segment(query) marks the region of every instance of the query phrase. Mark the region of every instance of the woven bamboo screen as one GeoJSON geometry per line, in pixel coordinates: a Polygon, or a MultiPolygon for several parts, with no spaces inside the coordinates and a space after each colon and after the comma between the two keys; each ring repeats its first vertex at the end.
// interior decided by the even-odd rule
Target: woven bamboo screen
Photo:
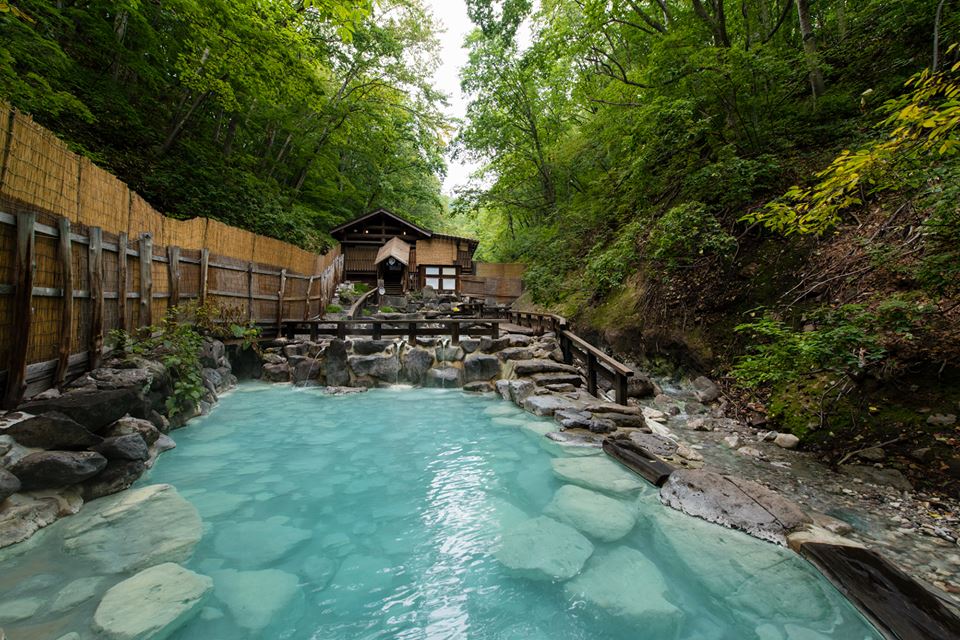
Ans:
{"type": "Polygon", "coordinates": [[[112,174],[70,151],[65,144],[30,118],[0,102],[0,376],[9,382],[18,369],[12,346],[21,337],[28,348],[23,373],[33,392],[50,384],[65,346],[72,362],[97,354],[95,336],[117,328],[130,329],[159,321],[170,306],[203,297],[221,306],[237,309],[250,320],[270,324],[283,317],[300,318],[319,313],[342,274],[336,267],[340,248],[320,256],[289,244],[203,218],[179,220],[163,216],[112,174]],[[20,225],[31,230],[34,269],[29,280],[17,279],[14,266],[17,259],[17,236],[20,225]],[[14,291],[32,284],[26,336],[14,336],[14,291]],[[58,227],[68,220],[72,236],[69,261],[62,253],[58,227]],[[74,311],[67,319],[64,282],[69,273],[74,311]],[[102,308],[102,327],[91,326],[94,308],[102,308]],[[278,313],[282,272],[286,273],[282,313],[278,313]],[[100,237],[99,262],[95,259],[94,236],[100,237]],[[127,252],[122,256],[118,250],[125,234],[127,252]],[[90,266],[103,264],[94,280],[90,266]],[[201,263],[207,263],[207,280],[203,283],[201,263]],[[150,243],[150,254],[140,254],[150,243]]]}

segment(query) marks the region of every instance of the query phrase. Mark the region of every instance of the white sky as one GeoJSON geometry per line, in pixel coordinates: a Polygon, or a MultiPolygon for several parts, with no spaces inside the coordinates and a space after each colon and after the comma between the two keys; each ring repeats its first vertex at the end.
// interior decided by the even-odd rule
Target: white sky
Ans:
{"type": "MultiPolygon", "coordinates": [[[[465,2],[461,0],[425,0],[425,4],[431,9],[443,32],[439,34],[441,63],[434,76],[434,84],[439,90],[448,95],[450,104],[446,112],[453,117],[464,118],[468,102],[460,90],[459,69],[466,64],[468,57],[467,50],[462,47],[466,35],[472,30],[473,26],[467,14],[465,2]]],[[[443,186],[444,192],[451,196],[456,186],[466,184],[470,174],[477,166],[448,158],[448,173],[443,186]]]]}

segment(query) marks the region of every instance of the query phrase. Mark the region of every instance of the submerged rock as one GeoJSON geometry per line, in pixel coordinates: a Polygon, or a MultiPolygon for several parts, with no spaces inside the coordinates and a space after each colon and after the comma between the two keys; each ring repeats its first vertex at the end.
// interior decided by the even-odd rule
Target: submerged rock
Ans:
{"type": "Polygon", "coordinates": [[[576,575],[593,552],[593,546],[588,539],[571,527],[544,516],[523,522],[504,531],[500,546],[495,555],[499,562],[516,574],[535,580],[566,580],[576,575]]]}
{"type": "Polygon", "coordinates": [[[74,517],[64,521],[63,534],[63,551],[89,561],[105,572],[116,573],[140,569],[162,562],[180,562],[188,559],[202,535],[202,523],[196,508],[181,496],[171,485],[157,484],[96,500],[74,517]]]}
{"type": "Polygon", "coordinates": [[[617,463],[605,457],[591,457],[565,458],[551,460],[551,464],[555,475],[565,481],[588,489],[592,489],[607,493],[626,495],[634,493],[642,489],[646,486],[640,478],[617,463]]]}
{"type": "Polygon", "coordinates": [[[99,576],[94,576],[76,579],[70,582],[58,592],[50,606],[50,612],[56,612],[67,611],[92,598],[99,592],[101,586],[105,579],[99,576]]]}
{"type": "Polygon", "coordinates": [[[603,556],[591,561],[584,573],[565,585],[564,590],[572,599],[582,599],[614,616],[626,619],[643,629],[643,636],[651,638],[670,638],[674,637],[683,619],[682,611],[668,600],[669,590],[664,578],[654,563],[640,552],[628,547],[618,547],[603,556]]]}
{"type": "Polygon", "coordinates": [[[636,510],[621,501],[574,485],[564,485],[556,493],[544,510],[544,514],[574,527],[591,537],[603,541],[611,542],[621,538],[631,531],[636,521],[636,510]]]}
{"type": "Polygon", "coordinates": [[[787,533],[812,520],[798,505],[757,483],[732,476],[724,476],[710,471],[681,469],[673,472],[660,491],[661,502],[690,515],[732,528],[742,530],[758,538],[785,545],[787,533]]]}
{"type": "Polygon", "coordinates": [[[27,447],[64,450],[83,449],[99,444],[103,439],[93,433],[69,417],[61,413],[53,411],[19,421],[3,431],[5,435],[11,436],[20,444],[27,447]]]}
{"type": "Polygon", "coordinates": [[[108,590],[94,613],[93,628],[102,637],[112,640],[160,640],[168,637],[199,612],[213,587],[213,581],[208,577],[192,572],[172,562],[151,567],[119,583],[108,590]]]}
{"type": "Polygon", "coordinates": [[[30,619],[36,613],[40,610],[44,603],[43,598],[33,597],[14,599],[0,603],[0,624],[10,624],[30,619]]]}
{"type": "Polygon", "coordinates": [[[141,460],[125,460],[119,459],[109,461],[103,471],[80,484],[81,494],[85,500],[89,501],[127,489],[146,471],[146,463],[141,460]]]}
{"type": "Polygon", "coordinates": [[[44,451],[30,454],[17,461],[9,470],[20,480],[21,489],[25,491],[64,487],[78,483],[99,473],[107,465],[107,459],[98,453],[90,451],[75,452],[71,451],[44,451]]]}
{"type": "Polygon", "coordinates": [[[238,625],[254,633],[258,633],[270,624],[271,620],[290,604],[299,591],[297,576],[277,569],[267,569],[258,571],[247,571],[225,570],[213,573],[215,597],[224,603],[238,625]]]}
{"type": "Polygon", "coordinates": [[[235,561],[242,567],[263,567],[274,563],[284,557],[296,547],[312,537],[311,531],[286,525],[286,518],[278,516],[261,522],[257,521],[230,523],[223,524],[214,540],[214,546],[218,554],[235,561]]]}

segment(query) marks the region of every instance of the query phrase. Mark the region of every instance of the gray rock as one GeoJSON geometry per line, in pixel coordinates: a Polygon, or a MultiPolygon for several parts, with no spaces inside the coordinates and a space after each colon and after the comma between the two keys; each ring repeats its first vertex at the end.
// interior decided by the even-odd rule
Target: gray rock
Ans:
{"type": "Polygon", "coordinates": [[[703,375],[693,380],[693,384],[696,396],[699,402],[706,404],[710,403],[718,399],[721,395],[721,391],[718,385],[708,378],[703,375]]]}
{"type": "Polygon", "coordinates": [[[639,551],[628,547],[621,546],[590,562],[585,571],[563,587],[570,600],[583,600],[613,616],[627,620],[643,631],[643,638],[674,638],[683,620],[683,612],[669,600],[671,595],[665,579],[655,564],[639,551]]]}
{"type": "Polygon", "coordinates": [[[28,491],[63,487],[78,483],[97,474],[107,465],[107,459],[96,452],[88,451],[77,452],[67,451],[44,451],[30,454],[19,460],[8,470],[20,480],[22,490],[28,491]]]}
{"type": "Polygon", "coordinates": [[[350,382],[350,376],[347,366],[347,346],[345,341],[340,339],[331,340],[324,353],[324,371],[325,381],[328,386],[349,386],[350,382]]]}
{"type": "Polygon", "coordinates": [[[500,361],[497,356],[484,354],[471,354],[464,359],[464,378],[466,382],[483,381],[488,381],[495,377],[499,377],[501,373],[500,361]]]}
{"type": "Polygon", "coordinates": [[[508,370],[512,375],[517,377],[528,376],[535,374],[548,373],[566,373],[579,375],[578,369],[574,366],[556,362],[552,360],[542,359],[535,359],[531,360],[519,360],[509,361],[508,370]]]}
{"type": "Polygon", "coordinates": [[[957,421],[957,416],[954,414],[935,414],[928,416],[926,423],[933,426],[949,426],[955,424],[957,421]]]}
{"type": "Polygon", "coordinates": [[[670,457],[677,453],[678,449],[678,444],[674,441],[666,437],[654,434],[649,434],[638,432],[630,432],[630,440],[651,454],[662,457],[670,457]]]}
{"type": "Polygon", "coordinates": [[[296,343],[287,344],[282,347],[282,350],[284,357],[289,358],[303,357],[310,355],[313,345],[307,342],[294,342],[296,343]]]}
{"type": "Polygon", "coordinates": [[[12,437],[20,444],[27,447],[64,450],[84,449],[99,444],[103,439],[65,415],[57,412],[48,412],[43,414],[22,420],[8,427],[3,433],[12,437]]]}
{"type": "Polygon", "coordinates": [[[620,496],[628,496],[634,494],[647,486],[639,477],[621,465],[604,456],[594,457],[560,458],[550,461],[555,475],[566,482],[590,489],[620,496]]]}
{"type": "Polygon", "coordinates": [[[488,393],[494,390],[493,386],[488,382],[481,381],[477,382],[471,382],[463,385],[463,389],[465,392],[476,393],[488,393]]]}
{"type": "Polygon", "coordinates": [[[58,592],[50,606],[50,612],[62,612],[73,608],[93,598],[99,592],[100,586],[104,583],[104,578],[99,576],[93,576],[76,579],[70,582],[58,592]]]}
{"type": "Polygon", "coordinates": [[[726,476],[703,470],[680,469],[673,472],[661,489],[660,498],[663,503],[685,513],[728,527],[741,530],[761,539],[785,546],[787,534],[801,526],[811,522],[811,518],[796,504],[757,483],[732,476],[726,476]]]}
{"type": "Polygon", "coordinates": [[[448,346],[444,347],[443,346],[435,348],[437,362],[460,362],[464,357],[464,351],[458,346],[448,346]]]}
{"type": "Polygon", "coordinates": [[[399,378],[400,368],[400,363],[398,359],[391,355],[369,355],[365,356],[352,356],[348,357],[348,364],[356,376],[369,376],[378,380],[391,383],[397,382],[399,378]]]}
{"type": "Polygon", "coordinates": [[[602,446],[603,439],[601,436],[584,433],[578,433],[567,431],[552,431],[546,434],[547,438],[567,447],[587,448],[598,449],[602,446]]]}
{"type": "Polygon", "coordinates": [[[871,462],[881,462],[887,457],[883,449],[879,447],[870,447],[857,453],[858,458],[871,462]]]}
{"type": "Polygon", "coordinates": [[[146,443],[139,433],[136,433],[106,438],[99,444],[91,449],[102,455],[109,460],[146,460],[149,456],[148,447],[146,443]]]}
{"type": "Polygon", "coordinates": [[[480,351],[487,353],[492,353],[502,351],[510,346],[509,338],[505,337],[502,337],[495,339],[488,337],[482,337],[480,344],[480,351]]]}
{"type": "Polygon", "coordinates": [[[402,358],[403,362],[402,372],[403,378],[414,384],[423,384],[426,378],[427,373],[433,365],[434,359],[433,354],[425,349],[418,348],[414,348],[405,353],[402,358]]]}
{"type": "Polygon", "coordinates": [[[553,416],[556,410],[575,408],[577,407],[576,403],[569,399],[561,396],[551,395],[534,395],[524,399],[522,405],[525,410],[540,416],[553,416]]]}
{"type": "Polygon", "coordinates": [[[799,438],[793,434],[785,433],[778,433],[773,440],[774,444],[785,449],[793,449],[797,447],[799,443],[799,438]]]}
{"type": "Polygon", "coordinates": [[[64,394],[56,398],[29,402],[21,406],[22,410],[35,414],[57,412],[67,416],[94,433],[98,433],[109,425],[126,415],[145,416],[148,405],[143,395],[142,385],[103,391],[85,392],[76,391],[64,394]]]}
{"type": "Polygon", "coordinates": [[[462,386],[462,369],[454,367],[445,367],[441,368],[432,368],[427,371],[423,384],[428,387],[443,388],[456,388],[462,386]]]}
{"type": "Polygon", "coordinates": [[[322,360],[318,359],[306,358],[297,363],[292,372],[292,381],[296,384],[301,384],[310,381],[315,381],[322,375],[323,371],[322,360]]]}
{"type": "Polygon", "coordinates": [[[120,493],[91,502],[77,515],[63,521],[62,544],[64,551],[92,564],[105,573],[119,573],[133,571],[164,562],[181,562],[188,559],[203,533],[202,523],[196,508],[186,500],[170,485],[158,484],[120,493]]]}
{"type": "Polygon", "coordinates": [[[201,371],[201,375],[205,388],[215,396],[219,393],[221,387],[225,387],[223,379],[218,370],[211,368],[203,368],[201,371]]]}
{"type": "Polygon", "coordinates": [[[629,378],[628,382],[627,395],[628,398],[643,398],[656,396],[660,391],[659,386],[648,376],[639,372],[635,372],[633,376],[629,378]]]}
{"type": "Polygon", "coordinates": [[[5,469],[0,469],[0,504],[7,498],[20,490],[21,484],[17,477],[5,469]]]}
{"type": "Polygon", "coordinates": [[[132,460],[119,459],[109,461],[105,468],[98,474],[80,484],[81,495],[86,502],[105,496],[117,493],[130,487],[146,471],[146,463],[142,460],[132,460]]]}
{"type": "Polygon", "coordinates": [[[145,570],[115,585],[107,592],[94,613],[93,628],[102,637],[111,640],[161,640],[168,637],[198,613],[213,588],[213,580],[172,563],[164,563],[145,570]]]}
{"type": "Polygon", "coordinates": [[[460,339],[459,345],[465,354],[475,353],[480,347],[481,340],[474,338],[465,338],[460,339]]]}
{"type": "Polygon", "coordinates": [[[360,355],[370,355],[379,354],[394,348],[394,343],[390,340],[363,340],[357,339],[352,342],[353,353],[360,355]]]}
{"type": "Polygon", "coordinates": [[[497,357],[504,361],[509,360],[530,360],[534,358],[532,349],[525,347],[509,347],[497,353],[497,357]]]}
{"type": "Polygon", "coordinates": [[[220,367],[225,358],[226,350],[224,343],[218,340],[208,338],[204,338],[201,348],[200,354],[200,361],[203,367],[216,368],[220,367]]]}
{"type": "Polygon", "coordinates": [[[285,362],[279,363],[268,363],[263,365],[262,370],[262,378],[267,381],[274,382],[288,382],[290,379],[290,370],[289,365],[285,362]]]}
{"type": "Polygon", "coordinates": [[[551,581],[566,580],[576,575],[593,552],[593,546],[588,539],[571,527],[548,517],[541,516],[521,523],[509,528],[504,532],[499,549],[494,554],[499,562],[516,574],[530,579],[551,581]]]}
{"type": "Polygon", "coordinates": [[[558,521],[572,526],[588,536],[601,541],[610,542],[618,540],[628,534],[636,523],[636,511],[634,507],[614,498],[573,485],[563,485],[544,509],[544,514],[558,521]]]}
{"type": "Polygon", "coordinates": [[[505,400],[511,400],[510,393],[510,381],[504,380],[502,379],[495,382],[495,389],[498,395],[505,400]]]}
{"type": "Polygon", "coordinates": [[[285,525],[286,519],[281,517],[273,517],[263,521],[224,523],[218,526],[218,533],[214,539],[214,548],[219,555],[232,560],[242,568],[258,568],[272,565],[286,556],[292,551],[312,537],[312,531],[285,525]]]}
{"type": "Polygon", "coordinates": [[[881,469],[868,465],[848,465],[839,466],[840,472],[860,480],[867,483],[879,486],[888,486],[901,491],[912,491],[913,487],[907,478],[900,472],[892,468],[881,469]]]}
{"type": "Polygon", "coordinates": [[[267,352],[263,354],[262,359],[264,364],[282,364],[286,363],[286,359],[278,353],[267,352]]]}
{"type": "Polygon", "coordinates": [[[548,387],[552,385],[567,384],[577,387],[581,386],[582,380],[579,374],[571,373],[541,373],[530,376],[536,385],[541,386],[548,387]]]}
{"type": "Polygon", "coordinates": [[[44,603],[43,598],[33,597],[3,601],[0,605],[0,624],[8,624],[20,622],[29,619],[40,610],[44,603]]]}
{"type": "Polygon", "coordinates": [[[147,445],[152,445],[157,441],[161,434],[157,427],[155,427],[151,421],[147,420],[125,416],[106,428],[102,433],[105,438],[110,437],[115,437],[133,434],[139,434],[147,445]]]}
{"type": "Polygon", "coordinates": [[[595,420],[612,422],[619,428],[625,428],[647,430],[649,423],[642,415],[635,415],[616,412],[594,412],[592,415],[595,420]]]}

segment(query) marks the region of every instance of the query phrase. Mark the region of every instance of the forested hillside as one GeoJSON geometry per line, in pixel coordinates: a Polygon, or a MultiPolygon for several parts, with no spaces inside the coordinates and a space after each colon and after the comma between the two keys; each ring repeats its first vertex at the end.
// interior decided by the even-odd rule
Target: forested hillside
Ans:
{"type": "Polygon", "coordinates": [[[441,211],[439,183],[446,123],[440,109],[442,97],[428,83],[436,46],[433,23],[418,1],[297,0],[293,2],[262,2],[246,0],[76,1],[16,0],[0,3],[0,97],[32,115],[79,150],[122,178],[163,212],[184,217],[206,216],[315,249],[324,247],[327,229],[374,206],[393,207],[422,222],[435,222],[441,211]]]}
{"type": "Polygon", "coordinates": [[[486,258],[527,261],[531,302],[560,311],[618,351],[675,369],[710,371],[726,380],[731,407],[755,423],[791,429],[810,440],[851,442],[896,438],[916,444],[912,434],[924,429],[929,441],[956,442],[954,427],[926,423],[931,412],[957,413],[960,357],[960,209],[960,127],[960,56],[950,44],[960,39],[960,3],[923,0],[635,0],[614,3],[591,0],[508,0],[502,3],[470,2],[478,29],[470,39],[471,59],[462,79],[472,98],[466,125],[459,133],[457,152],[484,162],[484,171],[458,205],[482,239],[486,258]],[[518,43],[518,28],[528,19],[533,27],[532,44],[518,43]]]}

